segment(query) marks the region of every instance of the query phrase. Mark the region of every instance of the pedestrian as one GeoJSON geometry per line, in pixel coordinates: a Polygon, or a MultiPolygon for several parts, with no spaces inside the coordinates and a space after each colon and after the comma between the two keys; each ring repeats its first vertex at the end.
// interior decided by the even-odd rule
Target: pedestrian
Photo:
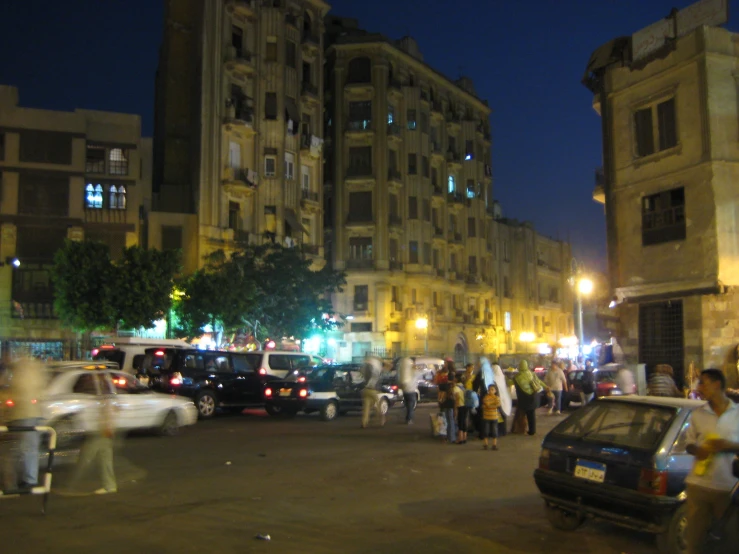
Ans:
{"type": "Polygon", "coordinates": [[[669,397],[683,397],[676,385],[673,378],[673,368],[667,364],[658,364],[649,379],[648,384],[648,395],[652,396],[669,397]]]}
{"type": "Polygon", "coordinates": [[[693,471],[686,479],[687,509],[687,526],[685,536],[688,554],[698,554],[702,552],[712,522],[722,516],[730,506],[730,492],[738,482],[732,471],[732,463],[735,455],[739,454],[739,405],[733,403],[726,395],[726,377],[720,369],[707,369],[701,372],[698,387],[701,396],[707,401],[706,405],[693,411],[687,433],[687,441],[686,451],[696,458],[693,471]]]}
{"type": "Polygon", "coordinates": [[[365,385],[362,391],[362,403],[363,407],[361,428],[368,428],[371,412],[374,408],[376,412],[379,426],[384,426],[385,422],[385,417],[381,410],[379,389],[383,368],[382,362],[379,357],[367,355],[365,359],[363,370],[365,385]]]}
{"type": "Polygon", "coordinates": [[[483,449],[488,449],[488,438],[492,439],[491,450],[498,450],[497,442],[500,416],[500,410],[501,402],[498,395],[499,389],[495,384],[491,384],[482,402],[483,426],[483,449]]]}
{"type": "Polygon", "coordinates": [[[581,391],[580,395],[581,399],[581,406],[584,406],[594,399],[596,389],[594,367],[593,369],[592,362],[589,358],[586,362],[581,381],[581,391]]]}
{"type": "MultiPolygon", "coordinates": [[[[46,379],[44,367],[39,361],[31,357],[27,357],[10,363],[9,357],[5,357],[4,364],[9,385],[5,390],[3,396],[5,412],[3,417],[4,423],[10,427],[35,427],[42,424],[42,399],[46,385],[46,379]]],[[[17,472],[15,457],[9,460],[8,469],[14,470],[15,483],[5,483],[9,486],[16,486],[21,489],[28,489],[38,485],[39,454],[41,438],[39,433],[35,431],[23,431],[17,433],[17,438],[20,457],[20,472],[17,472]]]]}
{"type": "Polygon", "coordinates": [[[398,369],[399,384],[403,392],[403,397],[406,410],[406,416],[405,420],[408,425],[413,424],[413,418],[419,394],[418,383],[420,375],[416,371],[413,358],[404,357],[399,360],[399,371],[398,369]]]}
{"type": "Polygon", "coordinates": [[[519,362],[518,373],[514,379],[514,383],[517,395],[517,407],[512,432],[517,432],[524,433],[526,428],[526,423],[528,423],[528,429],[527,433],[530,437],[536,434],[536,410],[540,404],[540,394],[549,388],[529,369],[526,359],[519,362]]]}
{"type": "Polygon", "coordinates": [[[468,420],[468,415],[471,409],[467,407],[466,398],[466,390],[462,382],[457,382],[454,387],[454,394],[457,423],[458,432],[457,433],[457,444],[466,444],[467,440],[468,420]]]}
{"type": "Polygon", "coordinates": [[[440,409],[444,415],[446,422],[447,436],[445,441],[451,444],[455,444],[456,434],[456,405],[454,392],[456,381],[456,376],[453,373],[448,379],[447,383],[440,385],[439,393],[440,409]]]}
{"type": "Polygon", "coordinates": [[[91,465],[97,461],[102,487],[95,490],[93,494],[112,494],[117,492],[117,485],[114,471],[113,452],[116,424],[116,410],[113,400],[115,395],[103,395],[97,405],[97,412],[88,418],[87,436],[81,450],[77,467],[68,487],[68,491],[73,494],[78,491],[80,481],[86,476],[91,465]]]}
{"type": "Polygon", "coordinates": [[[555,414],[560,415],[561,413],[562,395],[569,390],[568,384],[561,363],[556,361],[552,363],[545,379],[546,384],[550,389],[552,393],[552,397],[548,413],[550,415],[555,414]]]}
{"type": "Polygon", "coordinates": [[[474,364],[468,363],[465,367],[465,372],[462,379],[462,383],[465,389],[469,390],[473,390],[473,385],[475,378],[475,369],[474,364]]]}

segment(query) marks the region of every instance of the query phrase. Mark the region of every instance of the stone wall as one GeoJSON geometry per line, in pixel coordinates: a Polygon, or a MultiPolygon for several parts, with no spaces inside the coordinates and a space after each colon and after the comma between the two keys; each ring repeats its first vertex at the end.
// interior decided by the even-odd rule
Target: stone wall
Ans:
{"type": "Polygon", "coordinates": [[[702,317],[703,321],[702,334],[702,363],[701,367],[706,368],[711,367],[723,369],[727,377],[728,386],[732,388],[739,386],[739,375],[737,369],[737,361],[736,350],[739,343],[739,289],[730,288],[726,294],[710,295],[702,296],[702,317]]]}

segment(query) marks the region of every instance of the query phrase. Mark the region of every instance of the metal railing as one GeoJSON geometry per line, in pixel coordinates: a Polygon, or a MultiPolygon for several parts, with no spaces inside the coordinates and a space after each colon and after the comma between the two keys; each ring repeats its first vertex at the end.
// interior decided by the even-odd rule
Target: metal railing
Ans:
{"type": "MultiPolygon", "coordinates": [[[[52,469],[57,443],[57,434],[54,428],[49,426],[19,426],[9,425],[0,427],[0,434],[7,433],[40,433],[49,435],[48,446],[48,456],[42,484],[25,488],[11,487],[7,489],[0,490],[0,497],[8,497],[24,495],[42,495],[42,514],[46,513],[49,495],[52,482],[52,469]]],[[[4,482],[7,484],[17,479],[15,468],[18,460],[23,453],[18,451],[19,447],[14,440],[4,442],[8,452],[4,452],[7,458],[3,460],[4,482]]]]}

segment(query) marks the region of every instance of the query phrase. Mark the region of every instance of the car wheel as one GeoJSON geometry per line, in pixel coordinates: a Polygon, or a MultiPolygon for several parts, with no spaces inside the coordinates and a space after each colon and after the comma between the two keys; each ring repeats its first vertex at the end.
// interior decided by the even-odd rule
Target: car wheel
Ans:
{"type": "Polygon", "coordinates": [[[163,436],[174,436],[179,433],[180,429],[179,421],[177,415],[174,410],[169,410],[171,411],[167,412],[159,429],[159,434],[163,436]]]}
{"type": "Polygon", "coordinates": [[[339,414],[338,405],[335,401],[330,401],[324,405],[321,409],[321,418],[325,421],[331,421],[335,419],[339,414]]]}
{"type": "Polygon", "coordinates": [[[207,419],[213,417],[215,413],[217,404],[214,393],[207,391],[202,391],[197,395],[195,404],[197,408],[199,417],[203,419],[207,419]]]}
{"type": "Polygon", "coordinates": [[[561,509],[557,507],[549,505],[545,505],[546,515],[550,524],[556,529],[564,531],[573,531],[580,527],[584,521],[585,517],[583,515],[561,509]]]}
{"type": "Polygon", "coordinates": [[[265,406],[265,410],[269,415],[274,417],[278,417],[283,415],[283,411],[282,407],[274,405],[275,404],[270,403],[266,403],[265,406]]]}
{"type": "Polygon", "coordinates": [[[382,415],[386,415],[389,409],[389,403],[387,399],[383,397],[379,401],[379,406],[380,412],[382,415]]]}
{"type": "Polygon", "coordinates": [[[667,531],[656,536],[657,548],[660,554],[683,554],[687,549],[685,534],[687,523],[687,506],[683,503],[673,514],[667,526],[667,531]]]}

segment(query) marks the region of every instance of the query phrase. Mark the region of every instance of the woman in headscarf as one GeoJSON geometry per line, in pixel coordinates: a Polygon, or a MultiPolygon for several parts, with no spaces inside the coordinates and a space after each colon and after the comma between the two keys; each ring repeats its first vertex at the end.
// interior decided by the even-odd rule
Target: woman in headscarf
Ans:
{"type": "Polygon", "coordinates": [[[518,366],[518,373],[514,379],[514,385],[516,389],[517,397],[517,408],[511,433],[524,433],[526,430],[526,420],[528,423],[528,435],[533,436],[536,432],[536,410],[539,406],[540,400],[539,394],[548,388],[529,368],[526,360],[522,360],[518,366]]]}

